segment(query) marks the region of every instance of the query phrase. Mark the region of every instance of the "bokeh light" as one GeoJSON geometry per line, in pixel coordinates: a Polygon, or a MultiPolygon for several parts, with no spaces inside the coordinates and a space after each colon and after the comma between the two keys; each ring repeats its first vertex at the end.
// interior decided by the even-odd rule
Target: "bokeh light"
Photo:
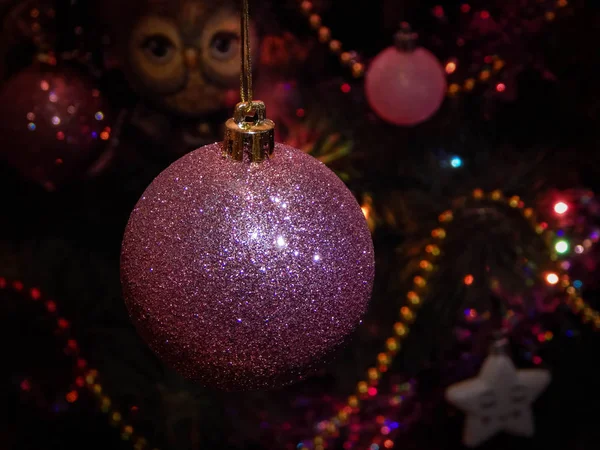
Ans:
{"type": "Polygon", "coordinates": [[[565,240],[561,240],[555,243],[555,250],[558,252],[556,253],[563,254],[569,251],[569,245],[567,241],[565,240]]]}
{"type": "Polygon", "coordinates": [[[550,285],[554,285],[558,283],[559,279],[558,275],[555,273],[548,273],[546,276],[546,280],[550,285]]]}
{"type": "Polygon", "coordinates": [[[568,205],[565,203],[561,201],[559,202],[557,202],[554,206],[554,210],[557,214],[561,215],[567,212],[568,209],[568,205]]]}
{"type": "Polygon", "coordinates": [[[463,164],[462,159],[458,156],[453,156],[450,161],[450,165],[454,168],[460,168],[463,164]]]}

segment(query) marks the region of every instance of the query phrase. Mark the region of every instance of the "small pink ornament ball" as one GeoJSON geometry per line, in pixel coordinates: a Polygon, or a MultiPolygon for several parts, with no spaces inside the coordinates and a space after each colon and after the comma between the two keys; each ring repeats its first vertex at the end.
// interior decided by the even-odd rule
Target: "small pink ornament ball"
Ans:
{"type": "Polygon", "coordinates": [[[444,71],[437,58],[429,51],[421,47],[410,50],[402,50],[392,46],[381,52],[372,62],[367,71],[365,82],[366,97],[371,107],[380,118],[390,123],[400,126],[414,126],[431,118],[440,107],[445,97],[447,83],[444,71]]]}
{"type": "Polygon", "coordinates": [[[0,133],[0,157],[25,178],[38,183],[48,190],[54,190],[63,184],[82,178],[100,155],[111,135],[110,116],[106,101],[90,78],[76,71],[50,66],[35,65],[15,75],[5,83],[0,91],[0,133]]]}
{"type": "Polygon", "coordinates": [[[224,155],[221,143],[201,148],[181,158],[159,175],[147,189],[131,214],[122,245],[121,275],[126,304],[139,334],[163,360],[187,378],[208,386],[231,391],[266,389],[282,386],[302,379],[331,354],[358,325],[368,305],[374,276],[374,254],[371,237],[365,218],[356,200],[340,179],[323,164],[299,150],[277,143],[270,158],[258,164],[235,160],[224,155]]]}

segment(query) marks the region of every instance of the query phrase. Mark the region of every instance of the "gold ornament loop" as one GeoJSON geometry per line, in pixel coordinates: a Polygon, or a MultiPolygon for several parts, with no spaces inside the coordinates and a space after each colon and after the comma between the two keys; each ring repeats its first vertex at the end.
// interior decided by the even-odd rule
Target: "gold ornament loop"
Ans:
{"type": "Polygon", "coordinates": [[[275,146],[274,135],[275,123],[266,118],[266,105],[261,101],[253,101],[252,72],[250,40],[250,25],[249,0],[243,0],[241,15],[241,59],[240,88],[241,102],[236,105],[233,117],[226,122],[225,138],[223,144],[223,154],[237,161],[251,163],[258,163],[267,159],[272,155],[275,146]]]}
{"type": "Polygon", "coordinates": [[[394,39],[394,44],[396,48],[400,51],[405,52],[411,52],[415,50],[417,46],[418,34],[412,30],[411,26],[406,22],[402,22],[399,31],[395,34],[394,39]]]}
{"type": "Polygon", "coordinates": [[[241,15],[241,62],[240,85],[241,102],[252,102],[253,98],[252,73],[252,68],[250,40],[250,23],[249,0],[243,0],[241,15]]]}
{"type": "Polygon", "coordinates": [[[225,155],[239,161],[257,163],[269,158],[272,154],[274,149],[274,132],[275,126],[274,122],[266,118],[266,105],[261,101],[253,101],[249,102],[241,102],[236,105],[233,117],[226,122],[225,138],[223,146],[223,150],[225,155]]]}

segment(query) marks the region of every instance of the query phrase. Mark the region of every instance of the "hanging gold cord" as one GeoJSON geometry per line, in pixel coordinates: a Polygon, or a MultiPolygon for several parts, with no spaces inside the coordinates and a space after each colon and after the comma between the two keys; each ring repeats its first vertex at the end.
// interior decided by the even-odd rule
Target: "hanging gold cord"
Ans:
{"type": "Polygon", "coordinates": [[[241,72],[240,76],[241,86],[241,101],[245,103],[251,103],[253,99],[252,76],[252,71],[250,33],[250,25],[249,0],[243,0],[241,19],[241,72]]]}
{"type": "Polygon", "coordinates": [[[275,149],[274,134],[275,124],[266,117],[266,107],[263,102],[253,100],[252,77],[250,38],[249,0],[243,0],[241,16],[241,67],[240,84],[241,102],[236,105],[232,119],[227,120],[223,148],[224,155],[238,161],[253,163],[258,163],[270,158],[275,149]]]}

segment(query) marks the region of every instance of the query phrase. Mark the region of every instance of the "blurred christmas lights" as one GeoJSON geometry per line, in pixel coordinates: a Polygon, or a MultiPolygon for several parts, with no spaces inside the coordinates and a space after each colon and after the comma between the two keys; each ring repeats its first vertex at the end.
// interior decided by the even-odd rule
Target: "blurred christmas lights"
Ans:
{"type": "MultiPolygon", "coordinates": [[[[335,55],[343,66],[349,67],[354,78],[358,79],[363,77],[366,71],[366,67],[360,60],[358,52],[344,50],[341,41],[333,38],[331,29],[323,24],[323,20],[320,14],[315,11],[315,6],[311,0],[297,0],[301,11],[306,16],[311,27],[317,31],[318,38],[321,43],[328,46],[331,53],[335,55]]],[[[450,82],[447,89],[447,96],[454,97],[463,92],[472,92],[477,82],[486,83],[495,75],[499,73],[505,66],[505,61],[497,55],[487,55],[484,59],[484,66],[477,74],[466,79],[461,82],[450,82]]],[[[553,21],[556,17],[556,10],[563,8],[568,4],[567,0],[559,0],[552,3],[550,9],[546,9],[543,17],[548,21],[553,21]]],[[[457,57],[452,57],[444,65],[445,72],[449,76],[455,73],[459,64],[457,57]]],[[[447,22],[446,14],[442,5],[436,5],[431,10],[433,16],[442,21],[447,22]]],[[[482,20],[487,21],[492,17],[488,9],[474,12],[474,16],[479,16],[482,20]]],[[[470,4],[464,3],[459,6],[461,13],[466,14],[472,11],[470,4]]],[[[496,84],[495,89],[499,94],[506,91],[507,87],[505,83],[501,82],[496,84]]],[[[460,47],[464,46],[466,42],[463,37],[459,37],[456,44],[460,47]]],[[[342,92],[346,93],[351,92],[342,87],[342,92]]]]}
{"type": "Polygon", "coordinates": [[[547,284],[553,285],[557,284],[559,280],[558,275],[555,273],[550,273],[546,275],[546,281],[549,283],[547,284]]]}
{"type": "Polygon", "coordinates": [[[567,241],[565,240],[561,240],[557,242],[556,241],[555,248],[556,252],[560,254],[564,254],[568,252],[569,249],[569,245],[567,241]]]}
{"type": "MultiPolygon", "coordinates": [[[[358,381],[356,395],[350,396],[345,406],[339,410],[343,413],[340,420],[340,413],[323,423],[327,424],[314,439],[315,449],[322,448],[320,443],[324,443],[327,438],[336,435],[340,427],[348,424],[349,416],[358,414],[361,409],[361,401],[377,393],[376,387],[381,377],[388,369],[400,348],[400,340],[408,335],[409,327],[417,318],[418,309],[422,304],[429,276],[435,269],[435,256],[441,254],[440,247],[446,236],[445,228],[437,227],[430,233],[436,241],[424,247],[424,254],[420,256],[419,268],[424,271],[413,278],[413,288],[406,296],[408,303],[400,308],[400,320],[394,326],[394,334],[386,340],[386,347],[383,353],[383,357],[378,357],[379,366],[373,367],[367,371],[368,375],[367,380],[358,381]]],[[[474,199],[481,200],[488,198],[496,202],[501,202],[512,208],[521,210],[524,218],[530,222],[537,234],[548,232],[548,224],[544,222],[538,223],[532,222],[533,212],[530,208],[526,208],[524,202],[517,196],[505,197],[500,190],[496,190],[487,195],[480,189],[475,189],[472,194],[474,199]]],[[[438,220],[440,224],[445,226],[453,220],[455,214],[450,210],[439,215],[438,220]]],[[[545,279],[548,284],[555,285],[561,280],[555,272],[545,274],[545,279]]],[[[469,273],[463,280],[464,284],[468,286],[473,285],[474,277],[469,273]]],[[[468,318],[474,319],[479,316],[475,310],[470,309],[465,313],[468,318]]],[[[534,364],[539,365],[543,360],[538,356],[534,356],[532,360],[534,364]]]]}
{"type": "MultiPolygon", "coordinates": [[[[365,66],[360,60],[358,53],[355,51],[344,51],[341,41],[333,39],[331,29],[323,25],[321,16],[315,12],[313,2],[308,0],[300,0],[298,3],[302,12],[308,19],[310,26],[317,31],[319,41],[324,44],[328,45],[330,52],[337,56],[340,62],[344,66],[349,67],[354,78],[358,79],[363,77],[365,73],[365,66]]],[[[450,83],[446,94],[452,97],[461,92],[469,92],[473,90],[477,82],[486,82],[494,75],[504,68],[505,62],[496,55],[488,55],[485,59],[485,65],[475,77],[469,78],[461,83],[450,83]]],[[[449,75],[455,73],[459,63],[456,58],[452,58],[444,64],[445,72],[449,75]]],[[[341,87],[342,92],[348,93],[352,90],[346,82],[341,87]]],[[[443,8],[437,5],[433,10],[442,15],[436,17],[443,17],[443,8]]],[[[463,4],[462,12],[465,12],[463,4]]],[[[467,13],[470,9],[467,4],[468,9],[467,13]]]]}
{"type": "MultiPolygon", "coordinates": [[[[378,385],[382,376],[388,370],[401,347],[402,340],[409,334],[409,325],[416,320],[417,312],[424,299],[429,274],[434,270],[436,259],[441,253],[441,244],[446,235],[445,228],[435,228],[430,235],[436,240],[425,246],[423,254],[419,256],[419,267],[422,272],[414,278],[413,289],[406,294],[406,305],[400,309],[400,318],[394,325],[394,333],[386,342],[386,349],[378,354],[376,364],[367,370],[367,376],[357,384],[357,395],[351,395],[345,404],[332,419],[323,422],[318,435],[311,444],[299,444],[299,448],[326,448],[325,438],[335,436],[340,427],[347,425],[351,416],[359,413],[364,400],[380,395],[378,385]]],[[[561,271],[545,273],[544,278],[549,285],[565,287],[568,298],[567,303],[575,313],[581,315],[583,322],[593,324],[595,330],[600,330],[600,314],[589,306],[577,292],[584,286],[580,279],[571,282],[567,274],[561,271]]],[[[100,409],[109,415],[112,425],[120,426],[122,439],[131,439],[134,432],[133,426],[122,423],[123,419],[121,413],[113,408],[110,398],[103,394],[102,386],[97,382],[98,374],[94,369],[87,369],[74,382],[79,389],[83,384],[98,398],[100,409]]],[[[489,199],[503,203],[510,207],[519,209],[538,234],[546,233],[550,237],[553,232],[545,222],[538,223],[534,221],[534,212],[526,207],[518,196],[506,197],[499,190],[488,194],[477,188],[472,195],[475,200],[489,199]]],[[[43,297],[39,289],[34,288],[26,290],[22,282],[17,281],[10,283],[4,278],[0,278],[0,290],[10,286],[17,292],[27,291],[31,300],[40,301],[43,297]]],[[[393,428],[386,424],[379,427],[379,434],[390,437],[372,444],[380,447],[389,441],[390,448],[394,447],[393,436],[393,428]]],[[[438,217],[440,224],[445,226],[454,219],[454,211],[446,211],[438,217]]],[[[58,316],[56,324],[63,336],[69,329],[71,324],[65,319],[58,316]]],[[[553,339],[553,332],[541,330],[535,335],[539,342],[547,342],[553,339]]],[[[569,244],[565,238],[555,243],[554,250],[558,253],[568,252],[569,244]]],[[[79,355],[79,347],[75,339],[67,339],[67,348],[74,355],[79,355]]],[[[76,388],[67,393],[65,398],[69,403],[76,402],[80,396],[76,388]]],[[[56,314],[56,303],[50,300],[41,302],[49,313],[56,314]]],[[[465,311],[466,318],[476,318],[483,315],[473,309],[469,309],[465,311]]],[[[585,240],[586,248],[591,247],[600,237],[592,233],[591,238],[585,240]]],[[[85,361],[78,357],[77,366],[80,371],[87,368],[85,361]]],[[[542,358],[532,354],[530,360],[537,365],[543,363],[542,358]]],[[[469,273],[462,281],[468,286],[475,280],[469,273]]],[[[583,244],[575,247],[575,253],[580,254],[584,249],[583,244]]],[[[558,266],[562,269],[568,269],[561,261],[558,266]]],[[[364,208],[365,217],[369,214],[369,208],[364,208]]],[[[24,379],[22,386],[28,386],[24,379]]]]}
{"type": "MultiPolygon", "coordinates": [[[[393,333],[385,342],[385,348],[379,353],[376,364],[367,370],[367,378],[357,383],[356,394],[349,396],[345,405],[341,407],[336,415],[323,422],[325,424],[313,439],[314,449],[323,448],[320,443],[337,433],[340,427],[345,426],[349,421],[351,415],[355,415],[361,412],[362,401],[377,394],[377,386],[383,374],[387,372],[401,346],[402,341],[408,336],[410,330],[409,326],[416,320],[418,310],[422,304],[422,297],[426,290],[427,280],[434,270],[434,262],[441,253],[438,242],[434,242],[425,246],[423,253],[420,257],[419,267],[422,272],[413,278],[413,287],[406,295],[406,304],[400,308],[399,320],[393,326],[393,333]]],[[[431,236],[437,241],[444,239],[445,233],[444,229],[439,228],[433,231],[431,236]]],[[[440,215],[440,223],[446,223],[452,220],[452,213],[449,211],[440,215]]]]}
{"type": "MultiPolygon", "coordinates": [[[[98,382],[98,370],[88,368],[87,360],[81,357],[78,341],[69,336],[70,322],[64,318],[58,316],[56,303],[50,299],[43,302],[46,312],[55,318],[57,326],[56,334],[66,340],[65,353],[74,358],[74,366],[76,377],[71,389],[65,394],[65,399],[69,405],[79,401],[81,389],[86,388],[98,399],[101,411],[108,414],[112,425],[121,428],[121,439],[131,441],[135,450],[142,450],[147,448],[147,439],[135,434],[131,424],[123,423],[121,413],[112,407],[111,399],[103,394],[103,387],[98,382]]],[[[44,297],[38,288],[26,289],[24,283],[18,280],[10,282],[5,277],[0,277],[0,290],[10,288],[15,292],[23,294],[27,293],[29,298],[33,301],[39,301],[44,297]]],[[[20,386],[23,391],[31,390],[31,382],[26,379],[21,382],[20,386]]]]}
{"type": "Polygon", "coordinates": [[[458,168],[462,167],[463,164],[462,159],[458,156],[454,156],[450,161],[450,165],[454,168],[458,168]]]}
{"type": "Polygon", "coordinates": [[[449,75],[455,72],[457,68],[457,63],[454,61],[449,61],[446,63],[445,70],[448,75],[449,75]]]}
{"type": "Polygon", "coordinates": [[[567,212],[568,210],[568,206],[566,203],[562,202],[559,202],[554,205],[554,210],[557,214],[561,215],[567,212]]]}

